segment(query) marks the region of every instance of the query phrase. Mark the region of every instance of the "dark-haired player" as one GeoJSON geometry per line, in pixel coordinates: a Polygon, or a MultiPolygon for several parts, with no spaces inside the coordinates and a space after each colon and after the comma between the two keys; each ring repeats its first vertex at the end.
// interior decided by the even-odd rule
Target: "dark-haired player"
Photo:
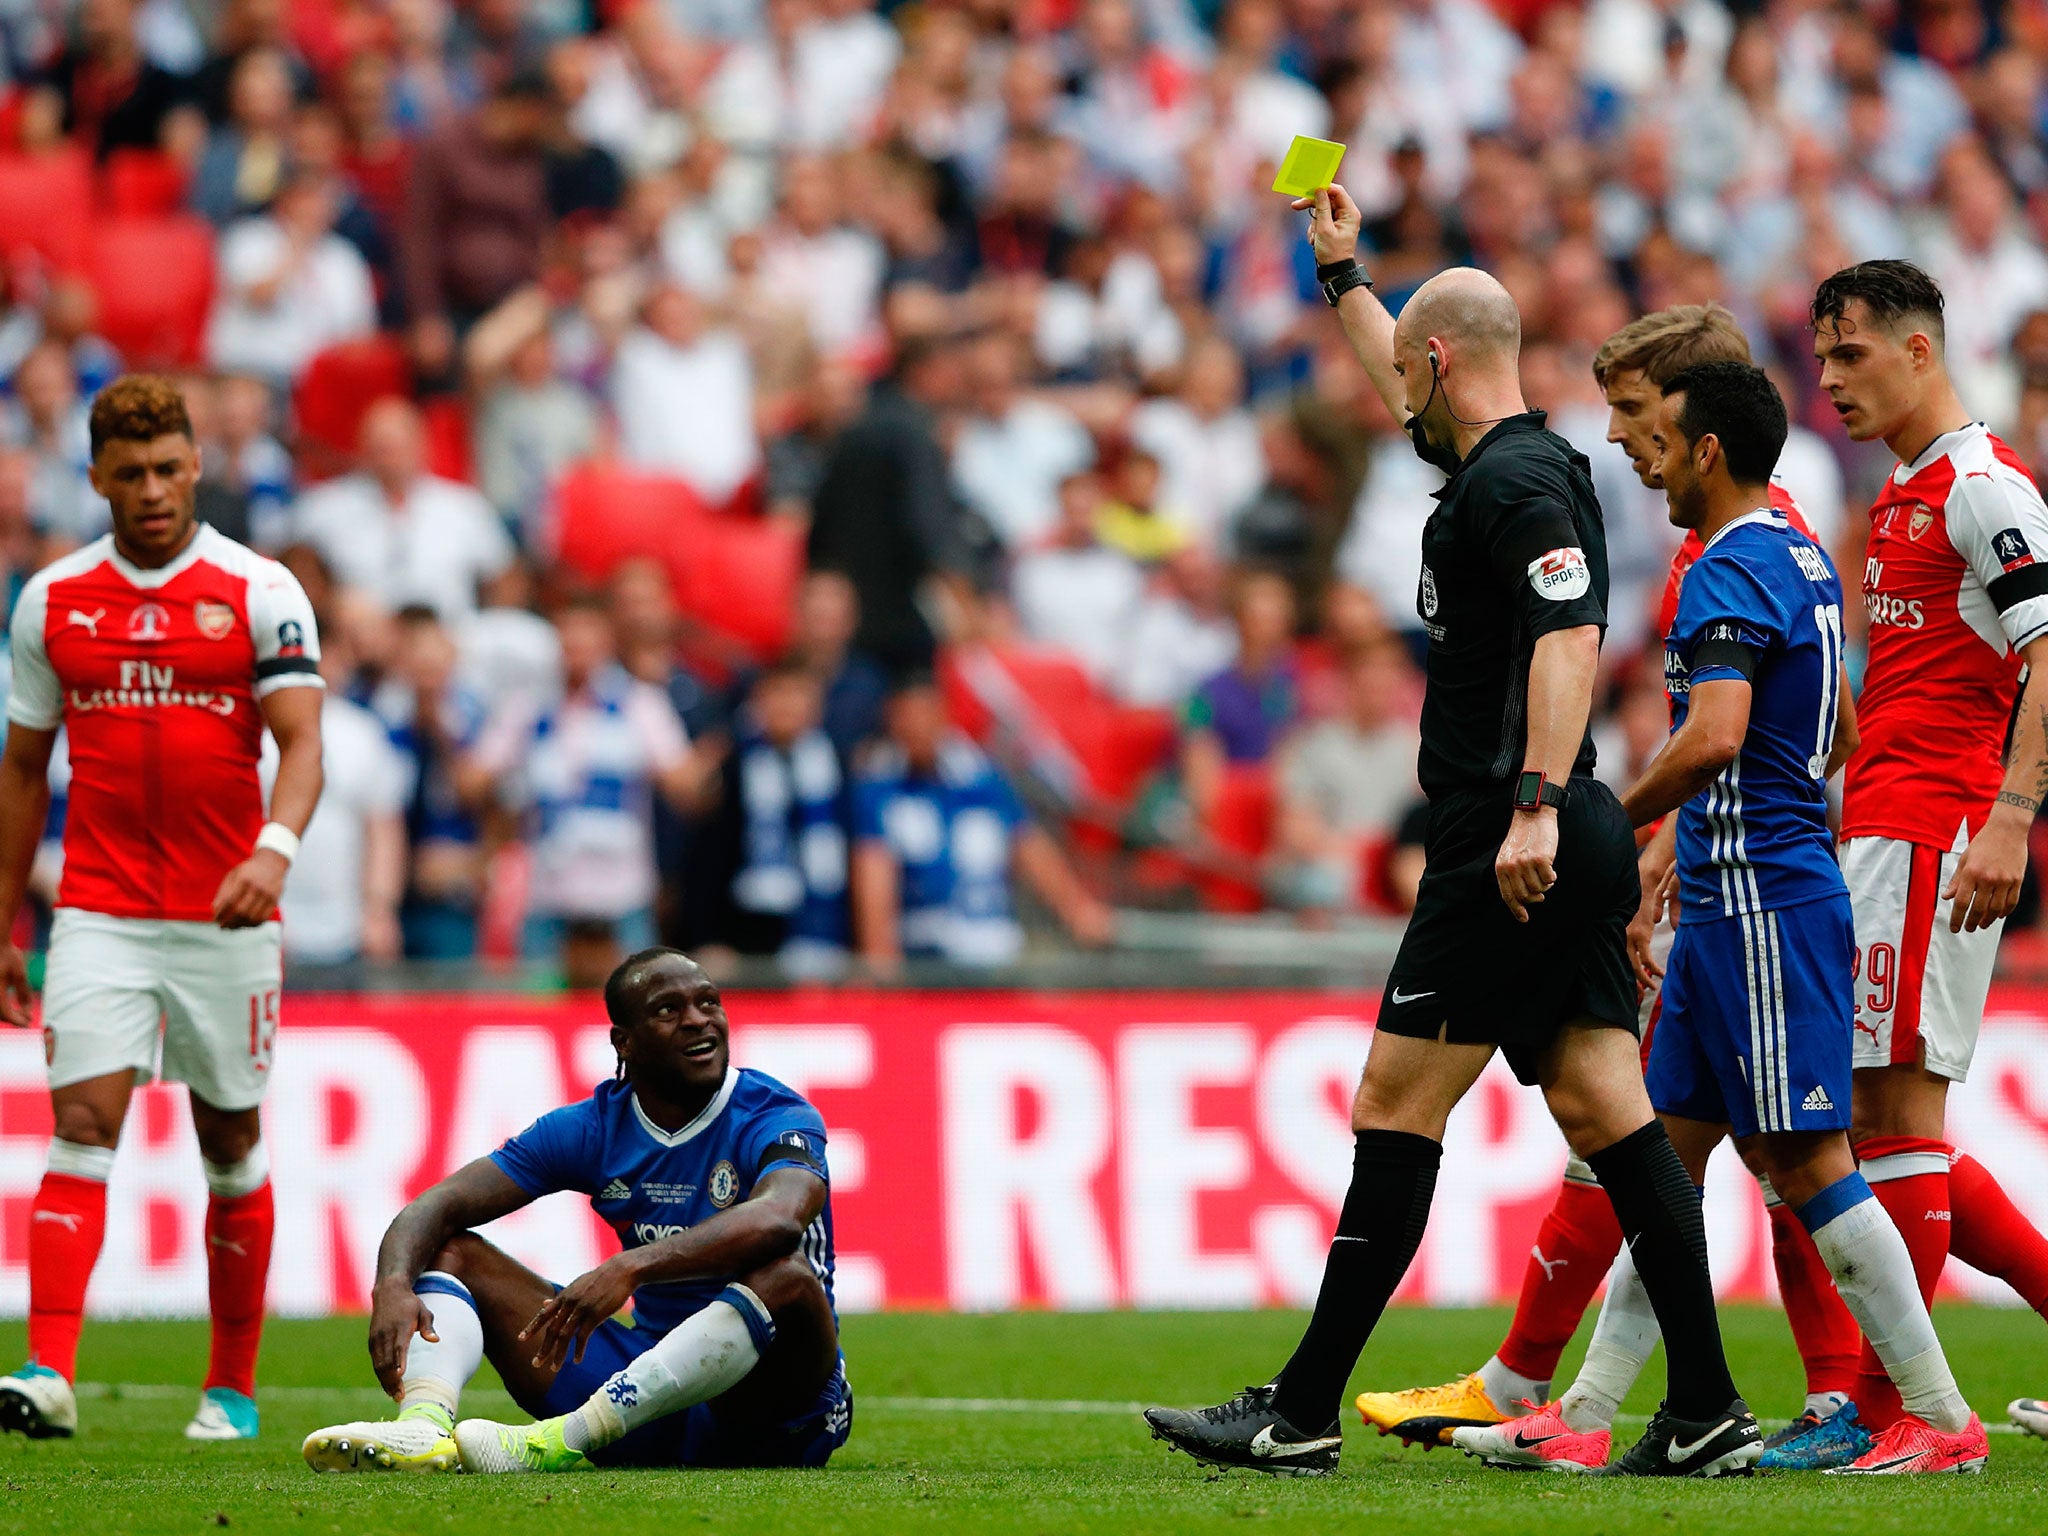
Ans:
{"type": "Polygon", "coordinates": [[[832,1294],[834,1258],[823,1120],[806,1100],[771,1077],[730,1064],[727,1020],[718,988],[692,960],[674,949],[647,949],[611,973],[604,996],[620,1073],[585,1100],[548,1113],[493,1153],[454,1172],[402,1209],[383,1238],[373,1292],[368,1348],[379,1383],[402,1405],[396,1420],[343,1424],[308,1435],[302,1453],[316,1471],[564,1472],[587,1465],[820,1466],[849,1436],[852,1411],[832,1294]],[[620,1251],[564,1288],[536,1275],[470,1230],[557,1191],[581,1193],[620,1237],[620,1251]],[[455,1419],[460,1393],[487,1357],[533,1425],[455,1419]],[[615,1318],[631,1300],[632,1323],[615,1318]]]}
{"type": "MultiPolygon", "coordinates": [[[[1882,439],[1900,461],[1872,509],[1862,588],[1871,628],[1859,712],[1863,742],[1846,775],[1840,858],[1854,906],[1858,953],[1855,1104],[1863,1171],[1912,1247],[1923,1291],[1930,1299],[1950,1253],[2012,1285],[2029,1305],[2048,1315],[2048,1245],[1982,1166],[1946,1141],[1945,1110],[1949,1084],[1965,1079],[1977,1040],[2003,922],[2019,896],[2031,824],[2048,790],[2048,508],[2017,456],[1963,408],[1943,363],[1943,295],[1926,273],[1904,261],[1871,261],[1839,271],[1820,285],[1812,309],[1822,381],[1852,439],[1882,439]]],[[[1856,1399],[1873,1430],[1889,1426],[1900,1407],[1866,1350],[1856,1399]]]]}
{"type": "MultiPolygon", "coordinates": [[[[255,1436],[254,1378],[273,1228],[273,1203],[259,1117],[278,1024],[282,967],[277,897],[322,788],[318,643],[308,599],[289,572],[196,521],[200,458],[182,394],[166,378],[120,378],[97,396],[90,415],[91,481],[110,506],[112,532],[37,573],[23,590],[12,619],[13,686],[0,774],[0,935],[12,928],[48,807],[47,769],[58,728],[67,729],[72,777],[61,880],[42,1009],[55,1126],[47,1170],[29,1214],[29,1363],[0,1382],[0,1427],[36,1436],[70,1436],[77,1425],[72,1380],[85,1296],[105,1231],[106,1187],[134,1085],[155,1073],[186,1083],[210,1195],[205,1228],[213,1334],[210,1367],[188,1437],[214,1441],[255,1436]],[[267,821],[257,762],[266,725],[281,749],[267,821]]],[[[17,1028],[32,1022],[24,956],[0,939],[0,1016],[17,1028]]]]}
{"type": "MultiPolygon", "coordinates": [[[[1761,369],[1724,361],[1684,370],[1668,383],[1654,437],[1672,521],[1701,535],[1702,553],[1686,577],[1664,657],[1675,722],[1670,742],[1623,799],[1637,826],[1676,811],[1678,923],[1646,1076],[1652,1101],[1697,1183],[1716,1144],[1732,1133],[1746,1163],[1758,1165],[1810,1236],[1844,1303],[1863,1328],[1914,1416],[1848,1469],[1861,1473],[1976,1472],[1985,1464],[1986,1435],[1957,1390],[1915,1283],[1910,1252],[1857,1168],[1849,1143],[1854,932],[1828,819],[1824,782],[1853,751],[1854,727],[1842,663],[1841,586],[1825,554],[1769,504],[1767,481],[1787,434],[1785,406],[1761,369]]],[[[1591,1469],[1604,1463],[1608,1432],[1584,1433],[1576,1386],[1557,1405],[1503,1427],[1456,1430],[1453,1442],[1496,1465],[1591,1469]]],[[[1617,1259],[1596,1338],[1640,1368],[1656,1338],[1639,1284],[1626,1254],[1617,1259]]],[[[1617,1470],[1645,1471],[1640,1444],[1617,1470]]]]}

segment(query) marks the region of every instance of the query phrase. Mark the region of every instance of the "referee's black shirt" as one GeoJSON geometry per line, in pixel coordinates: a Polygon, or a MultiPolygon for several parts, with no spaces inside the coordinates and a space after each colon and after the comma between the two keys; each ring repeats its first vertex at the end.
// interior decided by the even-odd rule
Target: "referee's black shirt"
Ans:
{"type": "MultiPolygon", "coordinates": [[[[1505,786],[1525,765],[1527,676],[1536,639],[1551,631],[1607,622],[1608,570],[1603,521],[1586,458],[1548,428],[1541,410],[1505,419],[1481,438],[1436,496],[1439,504],[1425,527],[1417,609],[1430,636],[1421,727],[1419,782],[1432,801],[1463,790],[1505,786]]],[[[1596,757],[1589,733],[1577,752],[1574,775],[1590,773],[1596,757]]]]}

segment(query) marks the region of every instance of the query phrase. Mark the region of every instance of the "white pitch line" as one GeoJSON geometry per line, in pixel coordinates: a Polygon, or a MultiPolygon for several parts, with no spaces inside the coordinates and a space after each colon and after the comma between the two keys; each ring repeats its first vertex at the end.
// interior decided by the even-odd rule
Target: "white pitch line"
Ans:
{"type": "MultiPolygon", "coordinates": [[[[1002,1415],[1121,1416],[1135,1415],[1150,1405],[1133,1401],[1082,1399],[995,1398],[885,1395],[861,1395],[856,1384],[855,1409],[903,1412],[1002,1415]]],[[[190,1398],[195,1390],[189,1386],[158,1383],[129,1383],[79,1382],[75,1388],[79,1398],[157,1400],[190,1398]]],[[[389,1403],[387,1395],[374,1386],[331,1387],[277,1386],[259,1388],[259,1400],[300,1401],[341,1397],[389,1403]]],[[[509,1402],[510,1395],[499,1389],[474,1388],[464,1394],[465,1398],[509,1402]]],[[[1989,1434],[2021,1434],[2026,1432],[2009,1423],[1986,1423],[1989,1434]]],[[[1620,1414],[1615,1421],[1625,1426],[1647,1424],[1647,1415],[1620,1414]]]]}
{"type": "Polygon", "coordinates": [[[1150,1404],[1104,1400],[1011,1398],[976,1398],[893,1396],[860,1397],[856,1386],[856,1410],[870,1406],[886,1410],[917,1412],[984,1414],[1133,1415],[1142,1412],[1150,1404]]]}

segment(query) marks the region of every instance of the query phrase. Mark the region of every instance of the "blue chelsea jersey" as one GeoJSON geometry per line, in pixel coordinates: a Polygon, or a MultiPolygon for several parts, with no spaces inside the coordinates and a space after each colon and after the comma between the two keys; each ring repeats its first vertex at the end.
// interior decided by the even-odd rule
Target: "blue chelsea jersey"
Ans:
{"type": "Polygon", "coordinates": [[[873,753],[853,791],[853,821],[856,840],[886,844],[900,865],[901,941],[908,954],[935,956],[963,965],[998,965],[1012,960],[1023,943],[1011,900],[1011,866],[1016,837],[1031,820],[1019,797],[991,762],[965,738],[951,738],[941,747],[934,772],[914,769],[900,750],[887,743],[873,753]]]}
{"type": "MultiPolygon", "coordinates": [[[[723,1086],[696,1119],[671,1134],[648,1119],[627,1083],[607,1080],[588,1099],[547,1113],[491,1154],[492,1161],[523,1190],[535,1197],[566,1191],[582,1192],[628,1250],[671,1237],[749,1198],[758,1179],[776,1166],[798,1166],[827,1179],[825,1129],[820,1115],[803,1097],[769,1076],[749,1069],[729,1068],[723,1086]]],[[[735,1276],[710,1276],[642,1286],[634,1296],[635,1326],[664,1333],[711,1302],[735,1276]]],[[[802,1238],[801,1250],[831,1297],[835,1264],[830,1199],[802,1238]]]]}
{"type": "Polygon", "coordinates": [[[1778,513],[1765,509],[1741,517],[1717,534],[1683,579],[1676,619],[1666,645],[1665,669],[1675,731],[1688,716],[1691,688],[1707,681],[1748,677],[1752,690],[1747,732],[1738,756],[1709,787],[1679,810],[1677,856],[1684,912],[1727,917],[1819,899],[1845,892],[1828,822],[1824,783],[1835,732],[1843,654],[1840,581],[1825,554],[1778,513]]]}

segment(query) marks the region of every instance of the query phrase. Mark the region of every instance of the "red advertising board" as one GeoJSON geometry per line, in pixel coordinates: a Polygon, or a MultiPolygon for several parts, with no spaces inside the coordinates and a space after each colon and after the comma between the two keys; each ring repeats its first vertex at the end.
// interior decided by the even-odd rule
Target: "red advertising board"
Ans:
{"type": "MultiPolygon", "coordinates": [[[[810,1095],[829,1126],[843,1305],[873,1307],[1234,1307],[1308,1300],[1350,1167],[1348,1100],[1369,1039],[1370,1001],[1319,993],[822,993],[731,996],[737,1057],[810,1095]]],[[[609,1074],[613,1061],[596,999],[414,995],[291,998],[266,1113],[280,1212],[271,1301],[283,1313],[312,1315],[361,1307],[380,1235],[397,1206],[434,1179],[609,1074]]],[[[1565,1156],[1539,1098],[1495,1063],[1453,1121],[1429,1231],[1402,1298],[1444,1304],[1487,1302],[1512,1295],[1565,1156]]],[[[181,1091],[157,1086],[140,1094],[115,1175],[108,1241],[90,1302],[101,1315],[204,1312],[203,1184],[181,1091]]],[[[2038,1220],[2048,1224],[2048,992],[1995,996],[1972,1081],[1956,1093],[1952,1129],[2038,1220]]],[[[25,1309],[27,1208],[42,1169],[49,1128],[40,1040],[25,1033],[0,1035],[0,1315],[25,1309]]],[[[1768,1231],[1752,1184],[1725,1152],[1709,1180],[1708,1217],[1718,1285],[1728,1296],[1772,1295],[1768,1231]]],[[[557,1196],[494,1226],[492,1236],[537,1270],[566,1280],[608,1253],[611,1237],[576,1196],[557,1196]]],[[[1954,1282],[1990,1298],[1999,1290],[1957,1266],[1954,1282]]]]}

